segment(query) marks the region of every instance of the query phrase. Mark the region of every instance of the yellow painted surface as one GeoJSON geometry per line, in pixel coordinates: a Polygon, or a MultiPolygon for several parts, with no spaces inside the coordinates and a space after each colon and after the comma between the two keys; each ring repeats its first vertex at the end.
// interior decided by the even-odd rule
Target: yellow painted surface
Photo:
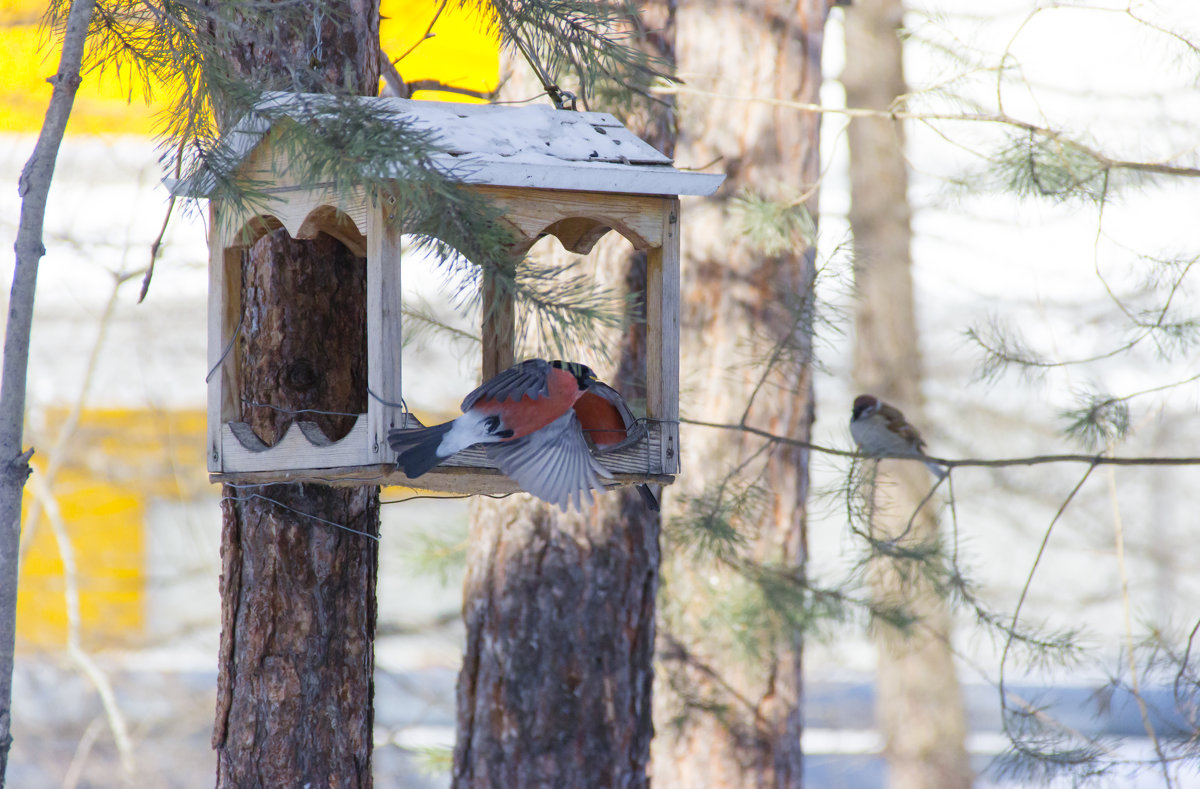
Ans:
{"type": "MultiPolygon", "coordinates": [[[[137,641],[145,626],[146,562],[146,513],[152,498],[190,499],[211,491],[204,465],[205,413],[101,410],[85,412],[68,451],[68,458],[51,484],[75,558],[80,599],[81,638],[86,648],[137,641]]],[[[19,649],[62,647],[65,643],[67,621],[62,558],[56,538],[44,514],[35,525],[25,521],[17,619],[19,649]]],[[[29,436],[35,447],[48,452],[66,415],[64,411],[47,413],[45,423],[53,426],[51,436],[29,436]]],[[[35,473],[43,473],[50,458],[35,454],[35,473]]],[[[32,497],[27,488],[25,506],[28,513],[32,497]]]]}
{"type": "MultiPolygon", "coordinates": [[[[439,16],[438,9],[443,3],[426,0],[383,0],[381,7],[382,20],[380,30],[381,45],[393,60],[402,58],[395,66],[405,81],[436,80],[445,84],[485,93],[496,90],[499,80],[499,44],[493,34],[487,31],[488,20],[475,8],[446,1],[439,16]],[[431,38],[422,38],[428,29],[433,34],[431,38]]],[[[482,100],[444,91],[417,91],[413,98],[443,101],[483,102],[482,100]]]]}
{"type": "MultiPolygon", "coordinates": [[[[404,79],[411,81],[428,79],[481,92],[493,91],[498,84],[499,64],[498,43],[486,30],[485,20],[475,8],[448,1],[439,15],[440,0],[382,0],[381,45],[393,60],[403,56],[396,66],[404,79]],[[435,18],[431,38],[421,39],[435,18]]],[[[32,0],[1,0],[0,9],[0,131],[35,133],[40,129],[52,90],[46,79],[58,69],[58,46],[38,24],[45,3],[32,0]]],[[[68,133],[96,135],[117,134],[149,135],[155,130],[155,116],[163,105],[145,101],[139,85],[131,93],[128,81],[109,69],[102,75],[93,72],[85,75],[68,126],[68,133]]],[[[454,101],[479,101],[456,93],[419,91],[414,98],[454,101]]],[[[162,96],[162,89],[155,89],[153,94],[162,96]]]]}

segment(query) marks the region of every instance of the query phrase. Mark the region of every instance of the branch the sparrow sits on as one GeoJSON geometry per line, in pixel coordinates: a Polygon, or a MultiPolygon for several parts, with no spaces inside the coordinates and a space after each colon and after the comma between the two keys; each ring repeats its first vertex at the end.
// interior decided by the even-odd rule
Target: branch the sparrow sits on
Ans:
{"type": "Polygon", "coordinates": [[[864,454],[886,456],[909,457],[922,461],[939,480],[948,474],[945,469],[927,458],[924,452],[924,442],[915,428],[907,422],[902,413],[894,407],[881,401],[873,395],[863,394],[855,398],[850,424],[851,435],[864,454]]]}

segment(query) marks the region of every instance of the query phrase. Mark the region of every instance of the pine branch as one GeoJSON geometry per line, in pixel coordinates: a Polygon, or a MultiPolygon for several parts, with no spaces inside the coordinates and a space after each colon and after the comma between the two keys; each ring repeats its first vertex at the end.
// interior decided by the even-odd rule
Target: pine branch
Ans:
{"type": "MultiPolygon", "coordinates": [[[[1190,456],[1167,456],[1121,457],[1105,455],[1077,454],[1051,454],[1012,458],[991,459],[981,458],[955,459],[927,456],[930,461],[950,469],[974,467],[988,468],[1043,465],[1053,463],[1084,463],[1097,466],[1113,465],[1120,466],[1183,466],[1200,465],[1200,457],[1190,456]]],[[[742,432],[757,436],[773,443],[778,443],[805,448],[828,455],[856,459],[913,459],[907,455],[867,455],[849,450],[843,450],[773,434],[768,431],[742,424],[717,423],[681,417],[680,423],[715,429],[742,432]]]]}

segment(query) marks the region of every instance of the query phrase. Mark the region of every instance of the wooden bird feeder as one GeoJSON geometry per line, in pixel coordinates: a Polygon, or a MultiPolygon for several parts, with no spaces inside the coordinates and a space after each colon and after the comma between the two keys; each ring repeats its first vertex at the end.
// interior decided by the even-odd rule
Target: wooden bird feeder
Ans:
{"type": "MultiPolygon", "coordinates": [[[[464,451],[414,482],[398,471],[386,438],[390,429],[419,426],[402,406],[401,236],[410,230],[400,225],[390,202],[358,191],[338,193],[330,184],[299,183],[289,172],[283,152],[273,145],[273,126],[252,113],[225,136],[238,170],[268,184],[269,212],[229,214],[234,209],[212,200],[208,341],[208,467],[214,482],[303,482],[361,484],[366,480],[458,493],[508,492],[518,489],[488,461],[482,448],[464,451]],[[241,253],[258,239],[282,226],[295,238],[313,238],[324,231],[367,260],[368,406],[347,435],[333,442],[314,423],[297,421],[274,446],[265,446],[243,421],[237,386],[240,365],[234,342],[241,314],[241,253]]],[[[541,236],[552,235],[573,253],[587,254],[601,236],[613,229],[647,255],[646,433],[638,441],[600,458],[621,483],[652,482],[668,485],[679,470],[678,422],[679,360],[679,195],[711,195],[725,176],[677,171],[669,159],[636,137],[609,113],[561,111],[545,106],[472,105],[367,97],[401,122],[433,133],[444,151],[433,159],[454,180],[492,200],[517,236],[516,253],[525,253],[541,236]]],[[[484,377],[512,364],[511,332],[502,326],[483,326],[484,377]]],[[[276,125],[287,122],[288,110],[316,97],[273,93],[268,100],[276,125]]],[[[205,194],[195,177],[171,186],[174,193],[205,194]]],[[[512,320],[510,309],[489,310],[493,321],[512,320]]]]}

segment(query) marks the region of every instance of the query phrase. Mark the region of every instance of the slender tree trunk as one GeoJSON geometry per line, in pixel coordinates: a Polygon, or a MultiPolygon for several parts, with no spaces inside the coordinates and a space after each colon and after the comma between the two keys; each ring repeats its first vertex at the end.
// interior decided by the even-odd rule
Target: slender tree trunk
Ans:
{"type": "MultiPolygon", "coordinates": [[[[476,505],[463,601],[467,643],[458,686],[458,728],[453,785],[457,789],[472,787],[646,787],[653,725],[651,702],[655,632],[655,609],[660,563],[658,514],[647,509],[632,487],[601,495],[595,508],[585,514],[564,514],[543,504],[519,499],[476,505]]],[[[644,399],[645,317],[640,305],[634,302],[622,335],[611,343],[620,349],[616,373],[605,378],[631,401],[644,399]]],[[[593,253],[599,280],[634,295],[646,292],[645,253],[629,254],[625,239],[604,238],[593,253]]],[[[674,58],[674,1],[643,3],[641,17],[629,21],[642,46],[669,62],[674,58]]],[[[668,155],[673,151],[675,123],[670,103],[628,121],[635,132],[668,155]]]]}
{"type": "MultiPolygon", "coordinates": [[[[318,485],[276,485],[264,488],[224,488],[222,548],[222,631],[214,746],[218,755],[217,787],[367,787],[371,785],[375,603],[377,541],[336,526],[378,536],[379,496],[378,487],[336,488],[318,485]]],[[[248,252],[243,265],[243,316],[241,337],[243,417],[268,444],[278,439],[299,408],[356,414],[366,410],[366,264],[332,239],[291,240],[283,230],[264,237],[248,252]]],[[[321,3],[319,11],[282,2],[240,13],[233,19],[213,3],[215,22],[211,31],[239,73],[259,87],[289,90],[341,90],[374,96],[378,82],[378,4],[367,0],[321,3]]],[[[353,418],[319,415],[315,419],[331,439],[344,435],[353,418]]]]}
{"type": "Polygon", "coordinates": [[[43,126],[33,152],[22,173],[18,185],[22,206],[15,246],[16,262],[10,296],[3,355],[3,373],[0,385],[0,788],[4,785],[11,742],[11,696],[14,656],[23,487],[31,471],[29,460],[33,452],[22,448],[29,347],[39,263],[45,252],[43,232],[48,195],[59,150],[78,86],[86,36],[95,6],[94,0],[75,0],[69,11],[58,70],[51,80],[54,86],[43,126]]]}
{"type": "MultiPolygon", "coordinates": [[[[815,250],[797,237],[791,250],[771,257],[752,247],[720,201],[685,206],[683,277],[683,378],[690,395],[684,411],[707,420],[748,424],[805,441],[812,425],[811,305],[815,250]]],[[[801,786],[802,634],[794,627],[773,635],[762,653],[750,658],[730,645],[731,635],[711,628],[710,613],[745,591],[746,581],[727,571],[690,572],[683,562],[673,563],[668,580],[669,606],[660,624],[660,653],[669,691],[661,688],[653,774],[659,785],[696,787],[801,786]]],[[[829,9],[823,0],[793,2],[710,2],[684,6],[680,12],[679,69],[693,87],[723,96],[767,96],[802,102],[818,102],[824,24],[829,9]]],[[[782,201],[800,200],[816,218],[820,116],[757,102],[694,98],[684,93],[679,104],[683,130],[679,159],[699,165],[719,158],[728,176],[722,197],[749,190],[782,201]]],[[[719,482],[738,464],[762,492],[756,515],[745,523],[749,557],[775,579],[798,590],[805,582],[808,452],[794,447],[772,446],[759,455],[763,443],[749,437],[689,428],[683,435],[684,486],[693,496],[719,482]]]]}
{"type": "MultiPolygon", "coordinates": [[[[850,124],[851,222],[855,248],[855,276],[860,299],[856,316],[855,379],[861,388],[897,405],[915,425],[922,424],[921,364],[911,274],[911,232],[902,126],[887,120],[861,118],[850,124]]],[[[877,603],[900,607],[919,618],[918,624],[902,632],[881,622],[875,630],[877,646],[877,719],[885,740],[889,786],[893,789],[956,789],[970,786],[972,778],[965,746],[965,717],[951,649],[951,621],[947,606],[924,576],[885,557],[876,559],[871,578],[877,603]]],[[[903,12],[901,0],[859,0],[846,12],[847,65],[843,76],[848,106],[885,109],[906,93],[899,33],[903,12]]],[[[872,528],[883,538],[898,537],[907,529],[910,516],[928,492],[934,480],[919,463],[881,463],[872,528]]],[[[938,541],[938,524],[933,503],[923,507],[904,539],[914,545],[938,541]]]]}

